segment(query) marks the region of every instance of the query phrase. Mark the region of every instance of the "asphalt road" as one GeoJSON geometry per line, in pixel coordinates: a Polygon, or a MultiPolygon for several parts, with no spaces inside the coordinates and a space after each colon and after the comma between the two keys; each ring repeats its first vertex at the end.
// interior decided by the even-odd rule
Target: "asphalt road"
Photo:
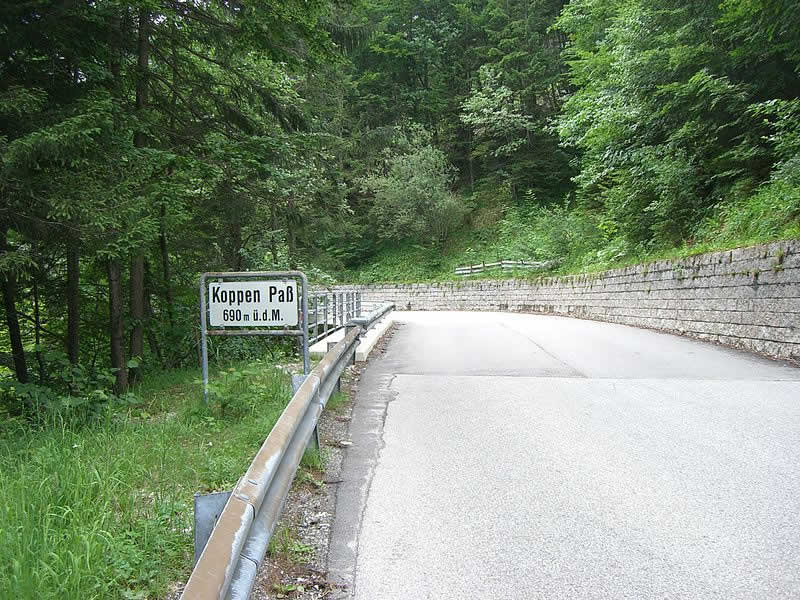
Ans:
{"type": "Polygon", "coordinates": [[[554,317],[500,313],[397,313],[398,328],[384,355],[370,363],[361,380],[351,431],[353,444],[345,460],[329,559],[331,572],[356,600],[517,598],[546,600],[679,598],[762,599],[800,598],[800,369],[744,353],[664,334],[617,325],[554,317]]]}

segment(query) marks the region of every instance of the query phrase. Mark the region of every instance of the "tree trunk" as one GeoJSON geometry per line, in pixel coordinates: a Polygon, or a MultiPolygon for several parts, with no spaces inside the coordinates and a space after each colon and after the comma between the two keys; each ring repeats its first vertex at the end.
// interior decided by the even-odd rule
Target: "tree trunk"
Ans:
{"type": "Polygon", "coordinates": [[[16,308],[16,293],[17,283],[16,276],[11,273],[7,273],[2,279],[2,286],[4,305],[6,316],[6,320],[11,346],[11,352],[13,360],[16,378],[21,383],[28,383],[28,375],[22,339],[19,325],[19,321],[16,308]]]}
{"type": "Polygon", "coordinates": [[[113,258],[108,264],[109,298],[110,322],[111,360],[112,367],[117,369],[116,374],[115,393],[124,393],[128,387],[128,377],[125,357],[121,275],[121,269],[119,260],[113,258]]]}
{"type": "Polygon", "coordinates": [[[241,251],[243,246],[242,233],[242,225],[237,216],[232,215],[233,221],[228,224],[228,232],[229,242],[225,251],[226,256],[225,261],[229,268],[233,271],[242,271],[242,256],[241,251]]]}
{"type": "Polygon", "coordinates": [[[164,290],[167,314],[170,330],[174,330],[175,325],[174,318],[174,310],[171,283],[171,277],[169,257],[166,230],[167,232],[166,221],[166,207],[162,204],[160,211],[160,228],[159,243],[164,283],[164,290]]]}
{"type": "MultiPolygon", "coordinates": [[[[159,364],[160,368],[166,368],[164,357],[160,346],[154,332],[153,332],[152,328],[148,328],[147,333],[148,343],[153,354],[156,358],[159,364]]],[[[149,294],[145,296],[146,311],[148,316],[149,321],[152,317],[152,309],[149,298],[149,294]]]]}
{"type": "Polygon", "coordinates": [[[40,302],[38,288],[38,282],[34,274],[33,285],[34,311],[35,354],[39,369],[39,383],[42,384],[46,381],[46,370],[41,349],[41,321],[40,302]]]}
{"type": "MultiPolygon", "coordinates": [[[[121,393],[127,390],[128,384],[124,345],[124,331],[121,280],[121,269],[119,259],[110,259],[107,264],[109,307],[110,344],[111,364],[112,368],[116,369],[116,378],[114,389],[116,393],[121,393]]],[[[109,65],[112,76],[110,84],[111,91],[116,102],[122,102],[121,54],[122,50],[122,41],[121,20],[119,14],[115,12],[110,16],[109,65]]],[[[119,129],[120,123],[115,110],[115,130],[119,129]]]]}
{"type": "Polygon", "coordinates": [[[288,261],[289,269],[294,271],[297,267],[296,254],[296,241],[294,232],[291,224],[287,222],[287,243],[288,261]]]}
{"type": "MultiPolygon", "coordinates": [[[[149,61],[151,18],[150,13],[144,9],[140,9],[138,17],[138,44],[136,94],[135,104],[137,116],[140,120],[144,117],[143,112],[146,108],[148,103],[149,81],[149,61]]],[[[146,144],[146,135],[142,128],[138,128],[134,135],[134,146],[143,148],[146,144]]]]}
{"type": "MultiPolygon", "coordinates": [[[[130,339],[130,356],[133,358],[141,358],[143,355],[143,343],[145,323],[144,300],[144,258],[141,253],[133,258],[131,265],[130,288],[130,311],[132,324],[130,339]]],[[[130,372],[130,385],[135,384],[138,373],[138,369],[134,368],[130,372]]]]}
{"type": "Polygon", "coordinates": [[[468,145],[467,150],[468,168],[469,176],[470,194],[474,193],[474,167],[472,147],[472,131],[470,127],[468,135],[468,145]]]}
{"type": "Polygon", "coordinates": [[[273,260],[273,267],[277,270],[279,267],[279,263],[277,243],[278,243],[277,236],[278,236],[279,226],[276,207],[274,200],[271,204],[271,210],[272,232],[270,238],[270,249],[273,260]]]}
{"type": "MultiPolygon", "coordinates": [[[[121,63],[122,59],[121,54],[122,43],[121,20],[119,14],[113,13],[109,19],[109,69],[112,75],[109,85],[109,89],[117,102],[121,100],[122,93],[121,76],[121,63]]],[[[115,111],[114,122],[115,129],[119,128],[119,118],[115,111]]]]}
{"type": "Polygon", "coordinates": [[[67,315],[68,319],[67,330],[67,353],[71,364],[77,364],[79,361],[79,317],[80,295],[79,284],[80,280],[79,259],[79,247],[77,241],[70,240],[67,250],[67,315]]]}
{"type": "Polygon", "coordinates": [[[286,229],[287,231],[287,243],[288,265],[290,270],[294,270],[297,268],[296,255],[296,239],[293,227],[294,215],[294,203],[292,199],[289,199],[287,203],[286,229]]]}
{"type": "MultiPolygon", "coordinates": [[[[6,322],[10,340],[12,356],[16,379],[21,383],[28,383],[28,374],[18,316],[16,308],[16,299],[17,281],[15,273],[0,274],[0,283],[2,287],[2,292],[6,318],[6,322]]],[[[4,253],[8,251],[6,231],[4,227],[0,232],[0,252],[4,253]]]]}
{"type": "MultiPolygon", "coordinates": [[[[171,336],[175,330],[174,304],[171,285],[171,275],[167,237],[167,214],[166,203],[162,202],[159,213],[160,224],[159,239],[159,246],[164,286],[163,290],[169,327],[169,335],[171,336]]],[[[169,132],[174,146],[178,144],[175,138],[175,122],[178,96],[177,91],[179,85],[177,67],[178,63],[177,44],[177,29],[173,22],[170,31],[170,41],[172,58],[171,71],[172,88],[170,101],[171,105],[169,116],[169,132]]],[[[168,174],[172,177],[172,166],[168,170],[168,174]]]]}
{"type": "MultiPolygon", "coordinates": [[[[132,324],[130,343],[130,356],[139,358],[143,356],[144,322],[144,257],[143,252],[140,248],[135,255],[131,264],[130,291],[130,305],[132,324]]],[[[140,9],[138,17],[138,51],[136,89],[136,113],[140,120],[144,118],[144,111],[147,107],[148,99],[150,15],[145,9],[140,9]]],[[[147,143],[146,134],[140,126],[134,133],[134,146],[138,148],[144,147],[147,143]]],[[[130,371],[130,385],[135,384],[139,370],[135,368],[130,371]]]]}
{"type": "Polygon", "coordinates": [[[144,294],[144,313],[146,321],[145,329],[149,346],[152,352],[156,358],[159,364],[162,368],[166,367],[164,361],[164,357],[153,329],[152,324],[154,313],[151,302],[152,286],[152,275],[149,263],[145,263],[144,294]]]}

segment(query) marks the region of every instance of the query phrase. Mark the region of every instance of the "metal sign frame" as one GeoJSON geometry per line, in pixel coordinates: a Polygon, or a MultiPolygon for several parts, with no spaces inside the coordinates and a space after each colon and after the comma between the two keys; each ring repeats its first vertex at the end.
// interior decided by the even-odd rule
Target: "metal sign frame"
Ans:
{"type": "Polygon", "coordinates": [[[208,347],[207,340],[208,336],[288,336],[302,338],[304,375],[309,375],[310,369],[308,319],[308,281],[306,275],[299,271],[254,271],[250,272],[209,272],[201,274],[200,283],[201,341],[201,361],[204,403],[208,404],[208,347]],[[208,329],[208,282],[212,280],[253,280],[257,281],[294,279],[298,282],[300,289],[300,301],[298,305],[298,324],[296,329],[285,327],[278,329],[269,329],[265,328],[253,329],[238,326],[228,329],[208,329]]]}

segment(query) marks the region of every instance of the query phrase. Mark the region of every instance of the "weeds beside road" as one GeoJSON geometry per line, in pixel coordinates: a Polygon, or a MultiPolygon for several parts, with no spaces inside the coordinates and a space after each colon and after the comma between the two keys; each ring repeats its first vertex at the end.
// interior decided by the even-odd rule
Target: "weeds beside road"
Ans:
{"type": "Polygon", "coordinates": [[[192,565],[193,501],[194,492],[230,489],[242,474],[291,397],[289,375],[269,364],[258,362],[221,371],[214,379],[210,407],[202,406],[198,370],[181,370],[151,377],[135,392],[139,402],[123,409],[110,407],[91,423],[75,424],[57,414],[48,415],[45,422],[33,423],[19,419],[0,422],[0,598],[78,600],[163,598],[172,582],[185,580],[192,565]]]}

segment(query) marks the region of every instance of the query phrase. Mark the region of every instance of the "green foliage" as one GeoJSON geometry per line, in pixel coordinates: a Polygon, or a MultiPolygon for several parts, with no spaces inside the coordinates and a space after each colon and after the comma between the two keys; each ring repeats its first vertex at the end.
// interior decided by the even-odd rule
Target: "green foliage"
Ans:
{"type": "Polygon", "coordinates": [[[192,544],[192,495],[197,491],[228,489],[237,481],[289,399],[286,377],[266,365],[242,367],[256,372],[254,383],[266,393],[245,418],[221,417],[217,409],[202,409],[200,386],[192,382],[199,376],[195,369],[158,374],[136,388],[141,403],[115,412],[107,419],[81,427],[60,420],[55,427],[37,428],[20,419],[0,420],[0,597],[25,599],[164,598],[170,584],[187,578],[192,563],[188,554],[192,544]]]}
{"type": "MultiPolygon", "coordinates": [[[[70,4],[44,0],[32,3],[4,2],[3,42],[0,46],[0,187],[4,209],[0,215],[0,277],[15,298],[0,347],[20,355],[33,346],[59,350],[71,327],[72,362],[105,362],[110,300],[122,324],[112,367],[139,372],[150,365],[175,366],[194,359],[197,275],[207,270],[295,267],[316,234],[330,227],[344,211],[343,186],[330,166],[332,141],[303,98],[314,66],[335,57],[325,26],[330,6],[326,1],[234,5],[215,1],[197,5],[132,1],[70,4]],[[119,285],[113,294],[109,267],[120,264],[119,285]],[[145,266],[143,280],[126,267],[138,261],[145,266]],[[143,367],[130,367],[122,354],[141,357],[143,367]],[[77,259],[79,272],[70,274],[67,255],[77,259]],[[63,304],[68,291],[75,311],[67,315],[63,304]]],[[[49,386],[53,375],[42,368],[28,374],[15,363],[16,377],[49,386]]]]}
{"type": "Polygon", "coordinates": [[[770,181],[763,185],[755,194],[738,199],[732,202],[721,203],[714,211],[698,228],[696,239],[702,242],[709,242],[719,245],[733,246],[759,243],[767,240],[800,238],[800,158],[787,161],[770,181]]]}
{"type": "Polygon", "coordinates": [[[491,66],[485,65],[480,68],[478,75],[478,83],[470,96],[463,102],[461,118],[464,123],[472,128],[475,136],[476,148],[473,153],[476,157],[512,157],[526,144],[528,135],[534,126],[532,119],[523,113],[520,100],[512,90],[500,82],[500,74],[491,66]]]}
{"type": "Polygon", "coordinates": [[[300,465],[301,467],[318,471],[323,471],[325,467],[325,460],[321,450],[306,450],[301,460],[300,465]]]}
{"type": "Polygon", "coordinates": [[[413,138],[409,141],[407,153],[397,155],[386,154],[383,168],[361,179],[362,191],[373,197],[372,216],[383,239],[401,241],[405,240],[443,242],[451,232],[461,224],[466,213],[466,208],[450,190],[453,180],[453,173],[444,153],[426,143],[416,130],[412,130],[413,138]]]}
{"type": "MultiPolygon", "coordinates": [[[[371,279],[439,277],[466,259],[551,257],[592,267],[691,245],[770,239],[794,231],[794,181],[788,174],[800,148],[797,75],[800,68],[800,11],[789,0],[726,0],[720,3],[688,3],[677,0],[480,0],[468,3],[375,0],[339,6],[323,0],[233,4],[215,0],[202,5],[132,1],[77,4],[43,0],[32,3],[5,2],[4,42],[0,46],[0,264],[0,281],[14,298],[0,342],[0,367],[35,385],[55,388],[54,398],[79,397],[58,388],[58,366],[42,356],[70,341],[73,363],[140,373],[191,364],[196,356],[196,279],[203,271],[304,268],[318,282],[331,282],[334,274],[371,279]],[[106,361],[111,316],[121,323],[113,365],[106,361]],[[78,274],[70,270],[68,256],[78,261],[78,274]],[[77,311],[64,311],[67,296],[77,311]],[[132,267],[144,264],[143,279],[132,267]]],[[[286,349],[251,340],[214,340],[211,356],[243,360],[286,349]]]]}
{"type": "Polygon", "coordinates": [[[330,411],[337,412],[346,404],[348,400],[348,396],[341,392],[335,392],[330,396],[326,405],[326,409],[330,411]]]}
{"type": "MultiPolygon", "coordinates": [[[[571,46],[568,51],[572,78],[578,89],[567,101],[558,126],[563,140],[581,150],[578,195],[585,207],[602,212],[607,231],[621,238],[623,247],[643,249],[677,245],[692,236],[697,224],[712,213],[725,214],[724,204],[740,202],[754,183],[763,180],[781,152],[776,137],[767,136],[772,120],[797,122],[791,102],[764,101],[766,94],[795,95],[795,85],[785,77],[789,51],[769,52],[769,69],[784,70],[779,78],[749,68],[755,48],[747,45],[729,53],[730,41],[749,39],[778,14],[788,15],[780,3],[732,2],[691,6],[672,0],[647,3],[636,0],[618,0],[610,3],[580,0],[570,3],[556,24],[570,36],[571,46]],[[765,13],[756,15],[756,5],[763,6],[765,13]]],[[[774,24],[768,27],[776,36],[789,33],[774,24]]],[[[782,139],[791,140],[791,134],[785,132],[782,139]]]]}
{"type": "Polygon", "coordinates": [[[771,128],[772,134],[767,139],[774,147],[776,155],[780,160],[776,166],[777,169],[783,170],[786,162],[796,159],[800,152],[800,98],[790,100],[772,100],[752,105],[749,110],[753,116],[762,118],[765,125],[771,128]]]}
{"type": "Polygon", "coordinates": [[[285,382],[281,380],[280,373],[261,362],[253,362],[243,366],[232,366],[222,370],[216,378],[210,380],[208,385],[209,403],[212,409],[212,413],[223,419],[240,419],[257,414],[266,405],[279,406],[289,392],[285,382]]]}
{"type": "Polygon", "coordinates": [[[279,557],[291,563],[305,563],[310,559],[313,552],[313,547],[303,543],[299,540],[297,534],[290,528],[282,525],[274,534],[270,540],[269,546],[267,550],[267,555],[274,558],[279,557]]]}
{"type": "Polygon", "coordinates": [[[526,215],[515,209],[510,209],[503,220],[497,225],[498,241],[494,247],[494,253],[508,260],[539,260],[570,264],[580,261],[586,254],[599,246],[602,242],[602,234],[595,219],[584,211],[572,210],[559,206],[534,210],[526,215]]]}
{"type": "MultiPolygon", "coordinates": [[[[374,259],[353,274],[346,274],[347,279],[362,283],[396,281],[457,280],[453,270],[459,266],[504,260],[529,260],[556,261],[564,271],[597,260],[597,251],[602,248],[606,239],[596,218],[584,210],[569,210],[565,207],[555,206],[524,211],[518,208],[506,207],[500,220],[487,227],[464,232],[454,237],[443,248],[425,247],[418,245],[396,245],[377,253],[374,259]]],[[[507,272],[486,273],[485,277],[518,276],[522,274],[507,272]]]]}
{"type": "Polygon", "coordinates": [[[139,402],[132,392],[117,397],[111,392],[115,377],[112,370],[91,368],[83,364],[71,364],[64,353],[55,351],[43,352],[41,358],[50,377],[47,381],[39,384],[18,382],[13,380],[0,380],[0,405],[7,414],[23,417],[34,427],[47,427],[56,422],[78,426],[107,416],[109,409],[132,406],[139,402]]]}
{"type": "Polygon", "coordinates": [[[443,268],[442,253],[440,248],[426,247],[416,244],[405,243],[387,245],[376,252],[367,260],[361,261],[356,270],[341,272],[340,280],[358,283],[426,281],[436,279],[442,274],[443,268]]]}
{"type": "Polygon", "coordinates": [[[367,127],[377,127],[394,124],[403,118],[418,122],[431,129],[440,126],[443,115],[447,112],[449,91],[458,83],[448,79],[448,51],[457,41],[460,32],[455,24],[457,18],[452,5],[414,0],[391,1],[379,0],[363,4],[364,17],[370,21],[371,36],[352,51],[355,68],[355,117],[367,127]]]}
{"type": "Polygon", "coordinates": [[[569,179],[572,174],[570,154],[560,147],[550,125],[551,119],[558,113],[569,90],[565,65],[560,54],[566,40],[562,33],[553,29],[552,24],[565,3],[560,0],[507,1],[488,0],[479,8],[478,19],[486,31],[483,62],[473,75],[471,93],[462,103],[461,117],[471,134],[472,155],[478,165],[475,190],[482,180],[497,185],[509,185],[513,201],[521,205],[538,206],[560,201],[573,189],[569,179]]]}

